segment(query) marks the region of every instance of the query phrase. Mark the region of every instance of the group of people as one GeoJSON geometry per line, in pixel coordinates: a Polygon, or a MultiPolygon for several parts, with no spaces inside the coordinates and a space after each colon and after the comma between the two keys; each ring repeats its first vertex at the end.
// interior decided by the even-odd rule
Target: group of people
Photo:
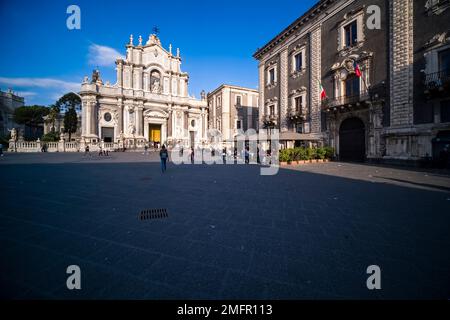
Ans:
{"type": "MultiPolygon", "coordinates": [[[[99,152],[98,155],[101,156],[109,156],[109,152],[110,152],[108,148],[102,149],[104,148],[99,148],[99,152]]],[[[88,155],[90,156],[92,155],[90,151],[89,145],[86,145],[85,150],[84,156],[88,155]]]]}

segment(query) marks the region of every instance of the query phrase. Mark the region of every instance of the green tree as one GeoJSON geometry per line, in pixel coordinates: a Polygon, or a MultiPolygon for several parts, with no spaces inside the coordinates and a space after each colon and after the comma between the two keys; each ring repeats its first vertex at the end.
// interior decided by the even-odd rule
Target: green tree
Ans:
{"type": "Polygon", "coordinates": [[[59,108],[59,110],[64,110],[62,109],[68,110],[73,107],[75,110],[81,106],[81,101],[80,97],[76,94],[72,92],[70,92],[61,97],[56,103],[55,106],[59,108]]]}
{"type": "Polygon", "coordinates": [[[13,118],[16,123],[21,125],[25,125],[31,128],[33,132],[33,135],[36,135],[37,130],[44,122],[44,116],[48,115],[50,109],[44,106],[35,105],[31,106],[25,106],[19,107],[15,109],[13,118]]]}
{"type": "Polygon", "coordinates": [[[64,124],[65,132],[69,134],[69,141],[71,141],[71,135],[77,131],[78,121],[77,114],[74,107],[70,107],[66,112],[64,116],[64,124]]]}
{"type": "Polygon", "coordinates": [[[76,93],[70,92],[61,97],[56,103],[55,106],[60,110],[64,109],[68,111],[66,111],[64,117],[64,122],[65,132],[69,134],[69,142],[71,139],[71,135],[77,131],[78,120],[77,118],[76,109],[80,108],[81,104],[81,99],[76,93]]]}

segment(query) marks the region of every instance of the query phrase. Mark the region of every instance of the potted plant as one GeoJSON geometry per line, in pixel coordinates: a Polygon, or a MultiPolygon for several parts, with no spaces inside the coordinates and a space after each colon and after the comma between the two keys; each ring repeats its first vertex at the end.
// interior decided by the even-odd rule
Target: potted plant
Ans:
{"type": "Polygon", "coordinates": [[[281,149],[279,153],[279,158],[280,164],[281,166],[285,166],[289,164],[287,163],[290,162],[290,157],[287,149],[281,149]]]}
{"type": "Polygon", "coordinates": [[[324,147],[320,147],[316,149],[316,156],[318,160],[318,162],[323,162],[324,158],[325,160],[326,155],[326,151],[324,147]]]}
{"type": "Polygon", "coordinates": [[[307,161],[308,159],[310,163],[312,163],[316,156],[315,153],[315,149],[309,147],[309,148],[306,149],[306,151],[307,161]]]}

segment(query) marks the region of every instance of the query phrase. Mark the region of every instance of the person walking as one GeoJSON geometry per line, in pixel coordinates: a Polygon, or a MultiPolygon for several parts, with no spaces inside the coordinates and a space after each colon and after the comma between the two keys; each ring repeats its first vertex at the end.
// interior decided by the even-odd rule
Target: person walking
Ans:
{"type": "Polygon", "coordinates": [[[191,164],[194,164],[195,155],[194,151],[194,147],[191,147],[191,151],[190,156],[191,160],[191,164]]]}
{"type": "Polygon", "coordinates": [[[145,144],[144,148],[144,152],[143,155],[148,155],[148,144],[145,144]]]}
{"type": "Polygon", "coordinates": [[[84,154],[86,157],[87,153],[90,157],[91,155],[89,148],[89,145],[86,145],[85,150],[85,154],[84,154]]]}
{"type": "Polygon", "coordinates": [[[166,163],[168,159],[168,151],[165,146],[166,145],[163,145],[160,151],[161,167],[162,172],[164,173],[166,170],[166,163]]]}

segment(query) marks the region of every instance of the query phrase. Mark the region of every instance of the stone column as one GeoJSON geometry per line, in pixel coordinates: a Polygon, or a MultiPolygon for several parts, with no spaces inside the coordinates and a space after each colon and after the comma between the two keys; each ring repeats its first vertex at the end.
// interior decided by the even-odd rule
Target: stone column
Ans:
{"type": "Polygon", "coordinates": [[[222,98],[222,111],[221,118],[222,128],[221,127],[222,134],[222,139],[225,140],[229,140],[230,138],[230,134],[231,130],[230,125],[230,119],[231,113],[230,106],[232,102],[230,100],[230,89],[226,87],[223,91],[222,98]]]}
{"type": "Polygon", "coordinates": [[[168,137],[172,137],[172,122],[173,112],[171,109],[169,112],[169,116],[167,120],[167,128],[168,134],[167,132],[168,137]]]}
{"type": "Polygon", "coordinates": [[[123,104],[121,99],[119,99],[119,101],[117,105],[118,119],[117,118],[118,124],[117,129],[118,127],[117,137],[115,138],[119,137],[120,133],[124,131],[123,126],[123,111],[123,104]]]}
{"type": "Polygon", "coordinates": [[[123,64],[122,60],[118,60],[120,61],[116,62],[117,68],[116,66],[117,72],[117,83],[119,87],[122,87],[123,85],[123,64]]]}
{"type": "Polygon", "coordinates": [[[405,126],[413,124],[413,106],[412,102],[413,92],[413,0],[394,0],[390,2],[390,16],[391,20],[390,27],[390,75],[391,79],[390,92],[391,106],[390,110],[391,114],[390,118],[392,127],[401,126],[405,126]]]}
{"type": "Polygon", "coordinates": [[[309,93],[311,96],[309,100],[311,102],[310,109],[310,114],[311,120],[310,129],[311,133],[321,133],[321,109],[320,88],[319,83],[323,82],[322,81],[321,68],[321,27],[319,27],[311,32],[310,43],[311,48],[310,51],[310,67],[311,71],[310,84],[310,88],[309,93]]]}
{"type": "Polygon", "coordinates": [[[135,127],[136,136],[142,136],[141,129],[142,125],[141,124],[142,114],[142,110],[140,107],[136,106],[134,107],[135,127]]]}
{"type": "Polygon", "coordinates": [[[89,136],[91,133],[91,104],[92,102],[90,101],[86,101],[85,106],[86,111],[85,112],[85,135],[89,136]]]}
{"type": "Polygon", "coordinates": [[[265,113],[265,106],[264,101],[265,99],[264,94],[265,90],[264,73],[264,63],[261,62],[259,65],[259,105],[256,106],[259,108],[259,128],[263,128],[263,121],[265,113]]]}
{"type": "Polygon", "coordinates": [[[288,70],[288,49],[286,46],[280,54],[280,101],[279,105],[280,115],[280,131],[283,132],[288,131],[288,119],[287,115],[288,111],[287,112],[288,106],[288,77],[289,79],[288,70]]]}

